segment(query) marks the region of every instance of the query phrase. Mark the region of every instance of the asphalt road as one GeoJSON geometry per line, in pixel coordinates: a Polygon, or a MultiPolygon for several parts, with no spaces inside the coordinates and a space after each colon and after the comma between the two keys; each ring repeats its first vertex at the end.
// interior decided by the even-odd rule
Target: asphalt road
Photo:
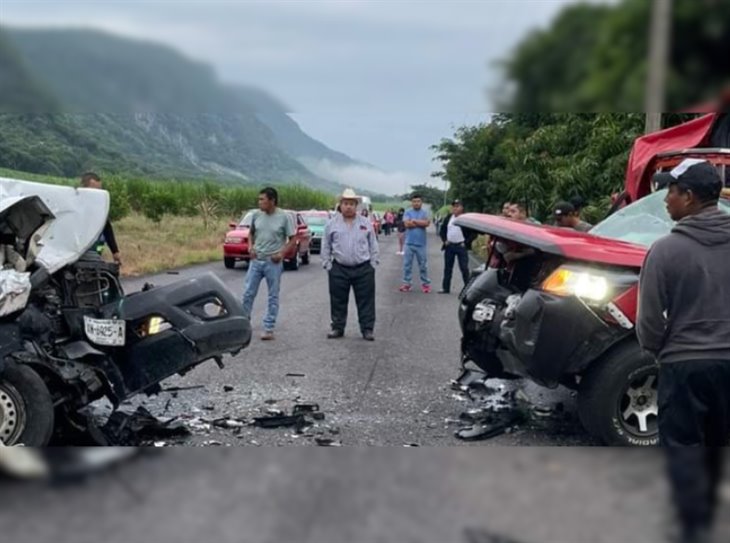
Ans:
{"type": "MultiPolygon", "coordinates": [[[[221,372],[212,362],[164,385],[205,387],[141,400],[156,416],[179,417],[193,426],[194,434],[179,443],[190,445],[220,443],[247,447],[168,447],[71,486],[0,482],[0,533],[6,541],[72,543],[147,541],[184,543],[201,541],[271,543],[407,542],[412,543],[599,543],[664,541],[671,519],[661,451],[654,449],[608,449],[596,447],[491,447],[486,445],[574,445],[591,443],[571,416],[575,406],[568,392],[546,394],[528,386],[527,394],[535,404],[565,403],[564,414],[533,419],[512,433],[468,445],[454,437],[454,419],[470,405],[454,395],[447,384],[457,370],[459,333],[456,318],[456,296],[398,292],[400,262],[393,239],[383,238],[383,265],[378,272],[378,322],[374,344],[363,341],[351,325],[346,340],[327,341],[328,313],[325,274],[316,263],[284,276],[281,318],[276,341],[267,344],[257,339],[221,372]],[[326,419],[298,434],[292,429],[263,429],[246,426],[236,430],[208,427],[204,421],[226,416],[248,420],[268,408],[291,408],[296,399],[319,403],[326,419]],[[343,448],[299,447],[256,447],[252,445],[313,445],[317,436],[342,441],[343,448]],[[420,444],[422,448],[403,448],[403,444],[420,444]],[[285,377],[291,372],[305,377],[285,377]]],[[[219,275],[240,295],[245,270],[226,270],[219,263],[128,282],[129,289],[150,281],[160,284],[210,269],[219,275]]],[[[440,256],[433,238],[431,256],[434,280],[440,280],[440,256]]],[[[258,332],[264,298],[257,303],[255,318],[258,332]]],[[[726,509],[720,533],[730,533],[726,509]]]]}
{"type": "Polygon", "coordinates": [[[80,484],[61,488],[38,484],[0,484],[0,532],[4,541],[25,542],[83,543],[143,541],[186,543],[214,542],[389,543],[644,543],[662,541],[672,514],[668,508],[660,451],[565,448],[430,448],[422,449],[384,448],[303,449],[255,448],[166,449],[163,454],[137,460],[80,484]],[[480,537],[468,537],[468,530],[474,530],[480,537]]]}
{"type": "MultiPolygon", "coordinates": [[[[238,357],[226,359],[222,372],[213,362],[203,364],[184,377],[167,380],[164,387],[203,387],[136,400],[157,416],[192,420],[193,437],[179,442],[189,444],[278,445],[312,445],[319,436],[346,445],[465,445],[455,437],[460,413],[477,406],[449,389],[449,381],[458,375],[460,333],[456,314],[461,278],[455,278],[451,295],[436,294],[442,280],[443,264],[438,238],[431,232],[429,259],[434,290],[431,294],[398,292],[403,257],[396,255],[397,238],[381,236],[381,264],[376,275],[376,342],[366,342],[359,335],[353,296],[345,339],[326,340],[329,324],[329,304],[326,273],[322,270],[319,257],[313,255],[311,264],[283,275],[279,321],[274,342],[259,341],[267,291],[263,284],[253,310],[254,340],[238,357]],[[289,412],[295,403],[318,403],[326,418],[299,434],[293,428],[264,429],[247,426],[233,430],[211,427],[210,422],[223,417],[248,421],[274,408],[289,412]],[[226,393],[225,386],[235,388],[226,393]]],[[[533,418],[510,433],[477,444],[510,445],[584,445],[593,443],[574,418],[575,400],[567,391],[548,391],[528,384],[525,391],[535,405],[547,406],[560,404],[561,412],[533,418]]],[[[240,298],[246,273],[243,263],[230,271],[218,262],[125,282],[126,291],[138,290],[146,281],[160,286],[185,277],[213,271],[240,298]]],[[[500,382],[488,383],[495,386],[495,399],[501,398],[500,382]]]]}

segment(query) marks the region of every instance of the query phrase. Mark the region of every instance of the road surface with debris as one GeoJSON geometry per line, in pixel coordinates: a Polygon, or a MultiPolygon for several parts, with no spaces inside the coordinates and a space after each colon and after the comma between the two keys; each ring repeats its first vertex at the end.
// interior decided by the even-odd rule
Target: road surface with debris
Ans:
{"type": "MultiPolygon", "coordinates": [[[[212,445],[223,444],[246,445],[465,445],[454,435],[479,405],[449,388],[449,381],[458,375],[460,333],[457,318],[457,294],[462,282],[456,272],[451,295],[436,294],[444,271],[439,239],[431,232],[429,260],[434,292],[425,295],[416,287],[412,293],[399,293],[402,257],[397,255],[397,237],[380,236],[381,264],[377,272],[377,320],[374,343],[364,341],[359,334],[353,298],[345,339],[326,340],[329,324],[328,280],[317,255],[312,255],[311,264],[283,275],[280,310],[275,342],[263,342],[259,338],[267,291],[263,283],[253,311],[254,338],[251,346],[234,358],[226,358],[222,372],[212,361],[198,367],[184,377],[171,379],[162,384],[173,391],[133,401],[132,409],[143,404],[155,417],[182,419],[193,435],[173,443],[212,445]],[[304,417],[307,425],[269,429],[250,425],[255,417],[289,415],[297,403],[317,404],[321,415],[304,417]]],[[[566,390],[551,391],[527,384],[525,392],[537,409],[523,406],[528,420],[508,427],[506,433],[482,442],[498,445],[582,445],[595,443],[582,429],[575,415],[575,398],[566,390]]],[[[239,298],[247,271],[242,263],[232,270],[225,269],[221,262],[124,282],[128,293],[141,288],[145,282],[161,285],[208,271],[216,273],[239,298]]],[[[492,404],[504,405],[514,390],[514,383],[489,382],[492,404]]]]}

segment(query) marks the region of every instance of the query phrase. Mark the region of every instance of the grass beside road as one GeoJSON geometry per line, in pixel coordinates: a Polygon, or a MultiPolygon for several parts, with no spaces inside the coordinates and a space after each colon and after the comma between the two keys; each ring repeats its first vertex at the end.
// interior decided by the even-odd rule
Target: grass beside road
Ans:
{"type": "MultiPolygon", "coordinates": [[[[165,216],[159,224],[136,213],[114,223],[115,233],[123,260],[122,275],[127,276],[135,276],[159,272],[164,270],[213,261],[222,259],[222,247],[229,219],[217,219],[212,222],[206,232],[201,217],[165,216]]],[[[109,251],[105,250],[105,258],[110,258],[109,251]]]]}

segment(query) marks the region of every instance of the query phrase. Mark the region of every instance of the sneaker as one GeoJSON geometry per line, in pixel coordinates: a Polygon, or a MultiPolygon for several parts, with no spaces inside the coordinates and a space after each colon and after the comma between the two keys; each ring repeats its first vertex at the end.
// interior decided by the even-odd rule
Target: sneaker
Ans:
{"type": "Polygon", "coordinates": [[[274,336],[274,332],[272,331],[265,331],[261,336],[261,340],[264,341],[270,341],[275,339],[274,336]]]}
{"type": "Polygon", "coordinates": [[[363,339],[367,341],[373,341],[375,340],[373,331],[371,330],[365,330],[362,334],[363,339]]]}
{"type": "Polygon", "coordinates": [[[404,284],[399,287],[399,291],[402,292],[411,292],[412,289],[411,285],[405,284],[404,284]]]}
{"type": "Polygon", "coordinates": [[[338,339],[343,337],[344,335],[344,331],[342,330],[337,330],[333,329],[326,335],[327,339],[338,339]]]}
{"type": "Polygon", "coordinates": [[[431,286],[428,284],[421,286],[421,289],[424,294],[427,294],[431,292],[431,286]]]}
{"type": "Polygon", "coordinates": [[[396,254],[402,256],[404,255],[404,252],[402,251],[397,251],[396,254]]]}
{"type": "Polygon", "coordinates": [[[450,294],[450,290],[441,289],[437,291],[437,293],[442,294],[450,294]]]}

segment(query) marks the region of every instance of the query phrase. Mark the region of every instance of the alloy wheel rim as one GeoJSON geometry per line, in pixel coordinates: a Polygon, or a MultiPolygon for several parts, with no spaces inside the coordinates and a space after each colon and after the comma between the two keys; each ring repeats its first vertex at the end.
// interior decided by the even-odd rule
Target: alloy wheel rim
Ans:
{"type": "Polygon", "coordinates": [[[658,410],[658,401],[657,378],[656,372],[642,375],[632,380],[626,388],[622,396],[619,408],[620,420],[623,427],[633,435],[640,437],[647,437],[653,435],[657,432],[658,410]]]}

